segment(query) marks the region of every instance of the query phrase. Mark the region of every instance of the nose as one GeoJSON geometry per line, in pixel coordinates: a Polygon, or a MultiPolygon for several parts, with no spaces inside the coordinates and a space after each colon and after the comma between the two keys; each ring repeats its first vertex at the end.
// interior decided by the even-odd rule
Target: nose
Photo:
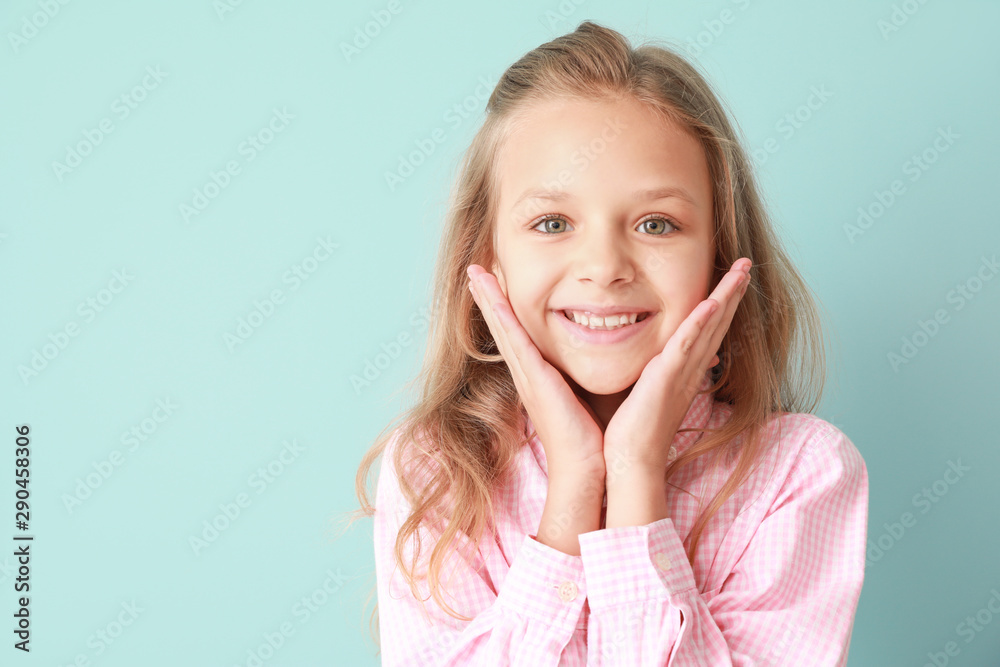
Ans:
{"type": "Polygon", "coordinates": [[[592,223],[577,238],[577,243],[573,251],[572,261],[574,277],[579,280],[592,282],[601,287],[609,286],[614,283],[631,282],[636,274],[634,262],[626,243],[612,224],[592,223]]]}

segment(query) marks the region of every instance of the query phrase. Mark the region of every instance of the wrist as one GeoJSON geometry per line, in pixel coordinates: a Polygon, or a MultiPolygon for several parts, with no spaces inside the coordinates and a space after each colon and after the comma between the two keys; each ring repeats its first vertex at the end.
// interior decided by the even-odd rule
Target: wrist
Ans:
{"type": "Polygon", "coordinates": [[[656,470],[645,469],[641,470],[634,469],[615,477],[614,482],[609,478],[607,485],[608,502],[605,528],[628,526],[647,525],[668,517],[664,474],[656,470]]]}
{"type": "Polygon", "coordinates": [[[550,487],[557,485],[563,488],[588,488],[598,485],[603,489],[608,474],[605,467],[603,463],[594,465],[583,464],[559,467],[551,465],[548,469],[548,479],[550,487]]]}
{"type": "Polygon", "coordinates": [[[550,475],[546,499],[535,540],[571,555],[580,556],[578,534],[600,529],[602,508],[605,488],[603,478],[593,475],[581,475],[573,476],[565,475],[550,475]]]}
{"type": "Polygon", "coordinates": [[[557,501],[564,505],[572,503],[578,505],[589,506],[594,500],[600,508],[606,489],[606,477],[601,473],[590,471],[579,471],[574,473],[562,473],[550,475],[548,480],[547,501],[557,501]]]}
{"type": "Polygon", "coordinates": [[[661,467],[657,465],[637,464],[623,466],[609,467],[606,475],[605,482],[608,487],[616,486],[620,487],[638,484],[644,486],[649,486],[656,484],[663,487],[665,480],[666,466],[661,467]]]}
{"type": "Polygon", "coordinates": [[[637,460],[636,458],[616,453],[612,459],[606,462],[605,475],[605,481],[608,487],[630,485],[635,483],[646,484],[657,481],[662,485],[665,479],[666,469],[666,463],[662,464],[637,460]]]}

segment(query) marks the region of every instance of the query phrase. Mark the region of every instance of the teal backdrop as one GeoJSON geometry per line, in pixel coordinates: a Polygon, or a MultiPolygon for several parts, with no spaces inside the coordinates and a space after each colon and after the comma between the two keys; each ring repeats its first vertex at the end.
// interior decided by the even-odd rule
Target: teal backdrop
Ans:
{"type": "Polygon", "coordinates": [[[377,665],[369,624],[375,580],[370,518],[341,533],[337,519],[355,506],[354,473],[375,436],[411,399],[405,387],[423,360],[430,281],[449,188],[497,77],[524,52],[591,19],[637,39],[654,38],[678,44],[699,64],[727,102],[747,141],[781,236],[822,306],[830,342],[827,390],[818,414],[847,433],[866,459],[870,480],[868,564],[850,649],[849,666],[1000,665],[1000,451],[997,433],[1000,220],[997,213],[1000,3],[991,0],[614,2],[361,2],[193,0],[154,3],[11,0],[0,7],[0,270],[2,310],[0,603],[3,665],[377,665]],[[18,609],[16,536],[30,536],[30,654],[14,649],[18,609]],[[28,425],[29,526],[16,527],[17,428],[28,425]]]}

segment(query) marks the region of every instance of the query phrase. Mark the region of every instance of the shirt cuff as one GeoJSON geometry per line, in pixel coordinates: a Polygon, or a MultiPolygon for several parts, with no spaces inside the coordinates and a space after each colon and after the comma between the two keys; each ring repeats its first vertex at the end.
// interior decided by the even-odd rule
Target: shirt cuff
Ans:
{"type": "Polygon", "coordinates": [[[583,563],[580,557],[567,554],[537,541],[534,535],[526,535],[522,544],[505,578],[497,597],[498,603],[518,614],[524,615],[543,623],[560,628],[568,634],[573,634],[580,619],[587,594],[583,563]]]}
{"type": "Polygon", "coordinates": [[[588,598],[591,611],[621,604],[654,599],[663,599],[694,588],[696,583],[682,543],[671,519],[667,518],[645,525],[608,528],[579,534],[581,557],[588,586],[588,598]]]}

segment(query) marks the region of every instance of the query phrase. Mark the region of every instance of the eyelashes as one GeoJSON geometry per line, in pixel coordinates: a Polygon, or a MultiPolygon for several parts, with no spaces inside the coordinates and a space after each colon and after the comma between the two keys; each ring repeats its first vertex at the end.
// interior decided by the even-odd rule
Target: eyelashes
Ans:
{"type": "MultiPolygon", "coordinates": [[[[658,214],[654,214],[643,218],[638,224],[640,227],[649,222],[662,222],[667,226],[662,233],[650,233],[647,235],[656,236],[671,236],[670,227],[675,231],[679,231],[681,227],[670,217],[658,214]]],[[[562,232],[547,232],[537,229],[543,225],[554,220],[560,221],[567,225],[569,224],[563,216],[556,214],[549,214],[529,224],[529,229],[535,231],[541,235],[552,236],[557,235],[562,232]]]]}

